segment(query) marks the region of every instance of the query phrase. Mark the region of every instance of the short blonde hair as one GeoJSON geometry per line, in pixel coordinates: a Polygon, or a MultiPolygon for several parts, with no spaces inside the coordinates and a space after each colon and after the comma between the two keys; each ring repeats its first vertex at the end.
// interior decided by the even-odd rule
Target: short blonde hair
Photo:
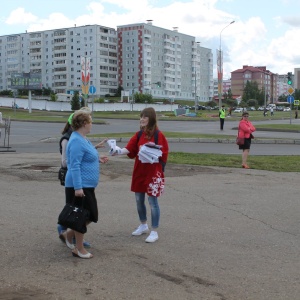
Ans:
{"type": "Polygon", "coordinates": [[[88,124],[92,122],[91,115],[91,113],[87,113],[86,111],[83,111],[79,110],[75,112],[72,119],[72,126],[74,130],[77,130],[82,127],[86,124],[88,124]]]}

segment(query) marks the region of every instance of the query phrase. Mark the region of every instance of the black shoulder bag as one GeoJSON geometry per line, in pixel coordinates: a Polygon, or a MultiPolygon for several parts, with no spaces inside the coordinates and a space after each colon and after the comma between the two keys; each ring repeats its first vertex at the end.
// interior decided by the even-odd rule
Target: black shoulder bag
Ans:
{"type": "Polygon", "coordinates": [[[62,186],[66,185],[65,184],[65,179],[67,171],[67,168],[65,167],[60,167],[58,174],[58,179],[59,179],[62,186]]]}

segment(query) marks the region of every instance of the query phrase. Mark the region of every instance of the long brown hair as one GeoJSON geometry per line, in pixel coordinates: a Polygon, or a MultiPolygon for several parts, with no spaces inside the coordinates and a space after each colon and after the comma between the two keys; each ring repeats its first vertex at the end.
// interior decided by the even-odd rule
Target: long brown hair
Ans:
{"type": "Polygon", "coordinates": [[[156,114],[154,108],[150,107],[143,109],[140,114],[140,117],[148,117],[149,119],[149,121],[146,127],[143,128],[141,127],[145,132],[148,138],[151,138],[154,134],[155,130],[159,129],[158,128],[156,114]]]}
{"type": "Polygon", "coordinates": [[[70,130],[72,130],[72,128],[70,124],[69,123],[68,121],[65,125],[65,126],[62,131],[61,133],[64,134],[70,130]]]}

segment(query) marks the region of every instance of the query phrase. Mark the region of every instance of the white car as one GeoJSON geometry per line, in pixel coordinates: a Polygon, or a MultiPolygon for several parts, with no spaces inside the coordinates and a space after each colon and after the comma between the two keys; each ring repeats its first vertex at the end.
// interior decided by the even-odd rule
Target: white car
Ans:
{"type": "Polygon", "coordinates": [[[291,111],[290,107],[286,107],[282,110],[285,111],[291,111]]]}
{"type": "Polygon", "coordinates": [[[236,113],[240,113],[243,112],[243,108],[237,108],[233,111],[236,113]]]}

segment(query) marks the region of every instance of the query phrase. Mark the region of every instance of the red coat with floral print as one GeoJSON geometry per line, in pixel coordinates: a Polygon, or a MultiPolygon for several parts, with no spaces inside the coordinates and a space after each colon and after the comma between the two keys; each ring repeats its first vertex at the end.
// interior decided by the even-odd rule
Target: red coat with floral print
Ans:
{"type": "MultiPolygon", "coordinates": [[[[134,168],[132,176],[131,189],[132,192],[146,193],[150,196],[154,196],[157,197],[161,195],[164,189],[165,181],[164,174],[162,170],[162,163],[143,163],[139,160],[138,153],[141,146],[149,142],[154,142],[154,136],[150,139],[148,139],[144,131],[138,140],[138,131],[129,141],[125,148],[129,151],[128,158],[135,158],[134,168]]],[[[165,137],[161,131],[159,131],[158,136],[158,145],[161,145],[162,157],[159,159],[166,164],[167,160],[169,149],[168,143],[165,137]]]]}

